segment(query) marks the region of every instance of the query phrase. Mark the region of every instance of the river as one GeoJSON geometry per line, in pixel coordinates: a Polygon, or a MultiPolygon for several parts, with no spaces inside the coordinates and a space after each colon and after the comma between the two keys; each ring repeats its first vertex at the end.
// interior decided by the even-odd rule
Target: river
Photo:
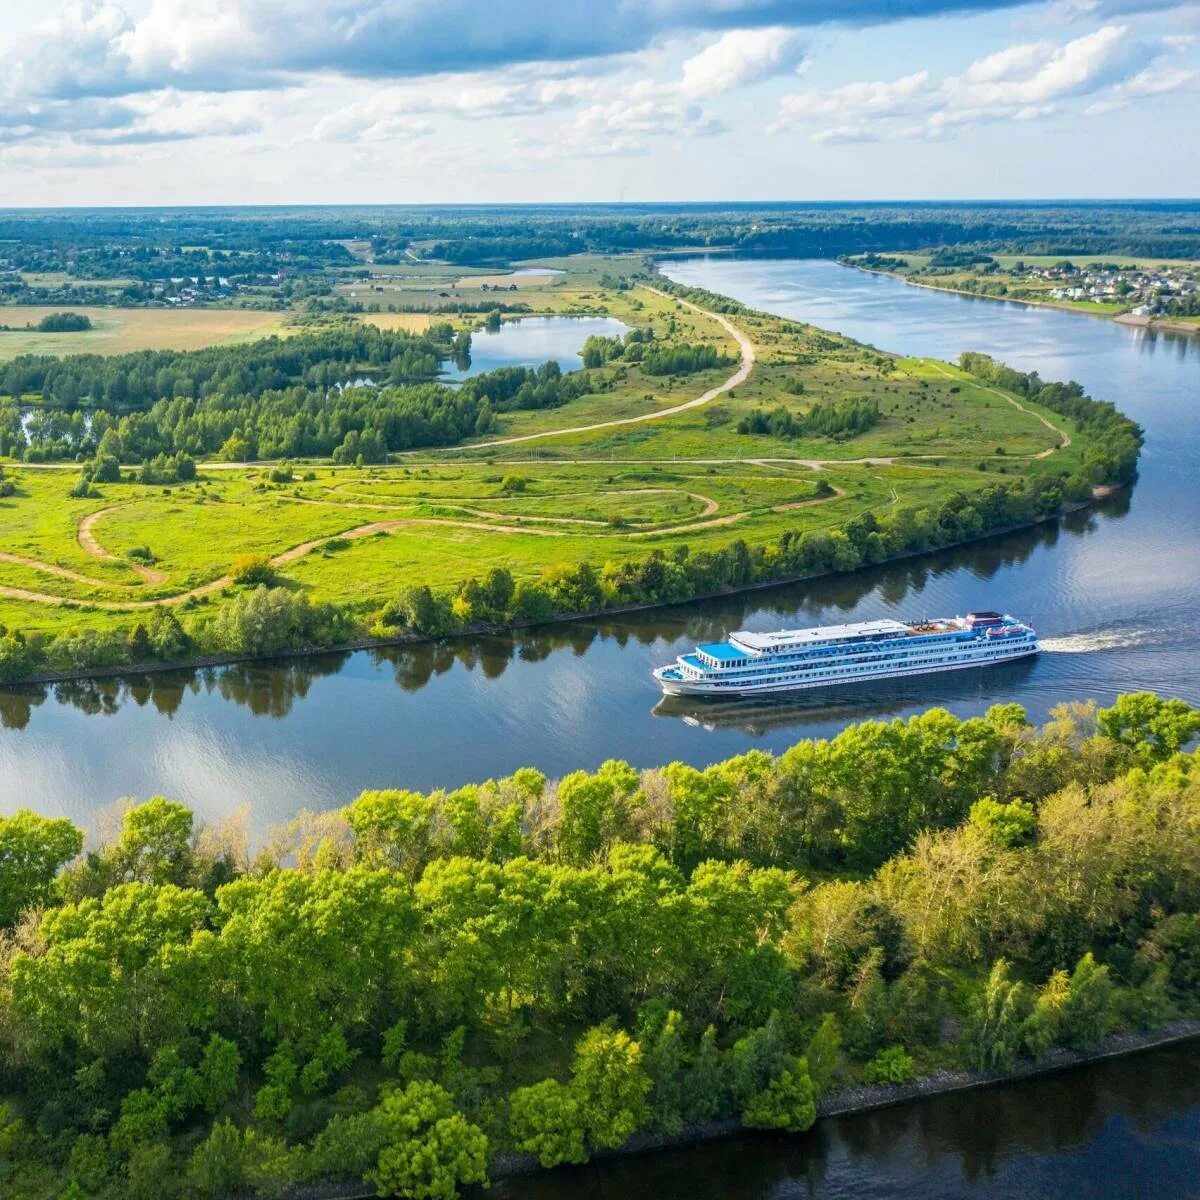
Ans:
{"type": "Polygon", "coordinates": [[[492,1200],[624,1200],[628,1197],[652,1197],[656,1200],[800,1200],[1058,1200],[1179,1200],[1200,1196],[1200,1047],[1192,1042],[1021,1082],[927,1099],[865,1114],[822,1120],[804,1136],[753,1136],[514,1180],[491,1189],[492,1200]]]}
{"type": "Polygon", "coordinates": [[[553,775],[618,756],[643,766],[679,759],[702,764],[755,747],[780,750],[801,737],[830,734],[855,719],[892,717],[941,703],[959,714],[978,713],[996,701],[1020,701],[1039,719],[1060,699],[1093,697],[1106,702],[1122,690],[1149,688],[1200,703],[1200,427],[1200,338],[1154,334],[1075,314],[939,293],[821,261],[741,261],[713,258],[671,262],[671,276],[895,350],[950,359],[964,349],[980,349],[1051,379],[1074,377],[1142,422],[1147,434],[1141,478],[1131,493],[1052,525],[865,572],[612,621],[566,625],[507,638],[39,688],[0,695],[0,812],[26,805],[95,828],[104,809],[123,797],[162,793],[184,801],[209,820],[243,808],[255,833],[297,812],[342,804],[364,787],[449,787],[533,764],[553,775]],[[1047,652],[1034,662],[915,680],[860,685],[783,702],[713,706],[660,699],[648,670],[692,645],[738,627],[765,629],[856,619],[960,612],[972,607],[1005,607],[1037,625],[1047,652]]]}

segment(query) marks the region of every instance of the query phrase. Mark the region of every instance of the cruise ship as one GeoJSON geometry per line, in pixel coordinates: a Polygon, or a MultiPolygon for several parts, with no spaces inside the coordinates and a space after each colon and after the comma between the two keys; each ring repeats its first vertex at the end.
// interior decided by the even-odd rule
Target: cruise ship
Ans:
{"type": "Polygon", "coordinates": [[[914,622],[881,620],[770,633],[735,632],[722,642],[698,645],[694,651],[652,672],[665,694],[727,697],[788,691],[866,680],[920,675],[985,666],[1034,655],[1039,650],[1035,629],[1010,615],[981,610],[959,617],[930,619],[914,622]]]}

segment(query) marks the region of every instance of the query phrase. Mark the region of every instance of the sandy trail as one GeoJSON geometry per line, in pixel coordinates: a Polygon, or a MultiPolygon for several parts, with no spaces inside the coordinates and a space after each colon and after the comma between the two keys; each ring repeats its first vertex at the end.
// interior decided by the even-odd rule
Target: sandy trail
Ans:
{"type": "MultiPolygon", "coordinates": [[[[999,397],[1023,413],[1033,417],[1061,439],[1058,447],[1050,447],[1029,457],[1036,459],[1044,459],[1056,452],[1068,448],[1072,443],[1072,438],[1065,430],[1055,425],[1044,416],[1028,408],[1013,397],[1000,390],[972,380],[971,386],[999,397]]],[[[952,374],[939,363],[933,363],[935,367],[944,377],[957,380],[959,377],[952,374]]]]}
{"type": "Polygon", "coordinates": [[[676,300],[683,306],[714,320],[723,327],[738,344],[741,356],[738,370],[725,381],[691,400],[663,409],[633,417],[615,419],[582,426],[571,427],[497,439],[472,445],[472,449],[483,449],[581,433],[586,433],[666,418],[704,405],[744,382],[749,376],[756,360],[754,346],[748,337],[725,316],[705,309],[691,302],[679,299],[654,288],[646,287],[650,291],[666,299],[676,300]]]}
{"type": "MultiPolygon", "coordinates": [[[[332,540],[358,540],[375,534],[415,526],[436,526],[554,538],[573,536],[568,531],[539,529],[524,526],[415,517],[407,517],[366,523],[344,531],[307,540],[272,557],[269,561],[272,566],[282,566],[300,559],[332,540]]],[[[160,606],[176,606],[188,600],[221,591],[233,583],[231,576],[227,574],[176,595],[153,600],[129,601],[82,600],[8,586],[0,586],[0,596],[57,606],[84,607],[117,612],[140,611],[160,606]]],[[[662,536],[729,525],[747,518],[752,513],[747,511],[676,526],[635,532],[591,533],[573,535],[602,539],[608,537],[641,537],[662,536]]],[[[781,512],[836,500],[845,494],[839,488],[832,495],[772,507],[771,511],[781,512]]],[[[296,502],[313,504],[338,503],[297,499],[296,502]]],[[[381,506],[341,504],[340,507],[377,507],[381,506]]],[[[99,582],[79,576],[79,580],[92,584],[99,582]]],[[[697,496],[715,506],[715,501],[697,496]]]]}
{"type": "Polygon", "coordinates": [[[80,521],[77,531],[77,540],[83,551],[94,558],[123,562],[138,575],[147,584],[153,586],[162,585],[168,578],[164,572],[131,560],[122,559],[106,550],[95,537],[94,528],[100,519],[126,506],[114,505],[88,514],[80,521]]]}

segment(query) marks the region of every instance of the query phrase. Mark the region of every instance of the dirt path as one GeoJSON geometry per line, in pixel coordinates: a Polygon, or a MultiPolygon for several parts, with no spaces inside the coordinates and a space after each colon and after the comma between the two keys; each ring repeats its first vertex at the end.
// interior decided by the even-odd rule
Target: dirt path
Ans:
{"type": "Polygon", "coordinates": [[[725,316],[705,309],[691,302],[679,299],[652,287],[647,289],[664,298],[678,301],[681,305],[714,320],[726,330],[739,346],[741,358],[737,371],[725,381],[691,400],[663,409],[633,417],[614,419],[583,426],[571,427],[497,439],[472,445],[472,450],[522,443],[549,438],[597,431],[662,419],[706,404],[745,381],[749,376],[756,360],[754,347],[750,339],[725,316]]]}
{"type": "Polygon", "coordinates": [[[0,552],[0,561],[26,567],[31,569],[90,586],[95,586],[107,588],[118,585],[81,574],[72,570],[27,557],[6,552],[0,552]]]}
{"type": "MultiPolygon", "coordinates": [[[[632,532],[572,534],[568,531],[435,518],[407,517],[366,523],[341,532],[310,539],[273,556],[269,561],[272,566],[279,567],[298,560],[332,540],[358,540],[375,534],[413,526],[437,526],[555,538],[578,536],[597,538],[662,536],[729,525],[750,517],[751,510],[676,526],[632,532]]],[[[86,607],[116,612],[141,611],[159,606],[176,606],[188,600],[221,591],[232,584],[232,578],[227,574],[181,593],[157,599],[134,601],[111,601],[65,597],[14,587],[0,586],[0,596],[57,606],[86,607]]],[[[845,493],[836,487],[831,495],[771,507],[771,511],[782,512],[840,499],[845,493]]],[[[24,565],[30,565],[93,585],[101,582],[32,560],[22,560],[24,565]]],[[[706,515],[716,511],[716,501],[697,495],[693,498],[707,500],[706,515]]],[[[337,502],[298,499],[294,502],[316,504],[337,502]]],[[[339,507],[378,507],[382,506],[344,504],[339,507]]],[[[0,561],[14,560],[17,556],[0,555],[0,561]]]]}
{"type": "Polygon", "coordinates": [[[131,560],[122,559],[103,548],[95,537],[94,528],[100,519],[126,506],[115,505],[88,513],[80,522],[77,531],[77,540],[84,552],[95,558],[126,563],[147,585],[156,586],[165,583],[167,579],[165,572],[143,565],[131,560]]]}
{"type": "MultiPolygon", "coordinates": [[[[1056,452],[1068,448],[1072,443],[1072,437],[1063,429],[1058,427],[1042,415],[1026,407],[1013,397],[998,389],[973,381],[972,386],[1001,398],[1021,412],[1033,417],[1060,438],[1060,446],[1048,448],[1029,457],[1036,459],[1044,459],[1056,452]]],[[[954,375],[940,363],[932,363],[936,370],[946,378],[958,380],[959,376],[954,375]]]]}

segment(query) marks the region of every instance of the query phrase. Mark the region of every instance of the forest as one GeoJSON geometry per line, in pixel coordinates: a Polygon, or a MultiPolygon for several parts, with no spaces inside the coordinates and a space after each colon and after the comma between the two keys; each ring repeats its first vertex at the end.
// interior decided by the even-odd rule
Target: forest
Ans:
{"type": "Polygon", "coordinates": [[[550,781],[533,769],[448,792],[366,791],[338,812],[306,813],[252,845],[238,822],[202,827],[186,807],[160,797],[129,807],[116,834],[89,847],[69,821],[21,811],[0,821],[0,1189],[23,1200],[68,1196],[147,1200],[282,1194],[303,1181],[365,1180],[381,1194],[445,1200],[504,1165],[577,1163],[642,1131],[681,1132],[727,1118],[752,1128],[801,1132],[814,1122],[819,1097],[862,1082],[898,1083],[950,1066],[999,1072],[1060,1045],[1087,1050],[1118,1029],[1146,1029],[1200,1010],[1200,783],[1194,751],[1200,713],[1182,702],[1138,692],[1104,707],[1064,703],[1040,729],[1013,703],[964,719],[937,708],[909,719],[855,724],[828,741],[802,741],[777,757],[755,750],[701,770],[679,763],[640,771],[620,760],[550,781]]]}
{"type": "Polygon", "coordinates": [[[118,356],[80,355],[61,359],[26,354],[0,367],[0,393],[11,397],[0,405],[0,452],[32,462],[113,457],[124,463],[140,463],[160,455],[216,456],[229,461],[330,455],[338,462],[382,463],[390,451],[452,444],[493,430],[495,412],[560,406],[601,385],[580,374],[563,375],[554,361],[535,368],[501,368],[451,387],[435,381],[442,360],[469,353],[470,335],[454,333],[448,325],[434,326],[420,337],[347,322],[327,331],[192,352],[147,351],[118,356]],[[42,401],[23,413],[18,397],[42,401]]]}
{"type": "Polygon", "coordinates": [[[1028,202],[962,203],[826,203],[633,205],[416,206],[120,210],[11,210],[0,215],[0,294],[21,305],[52,302],[144,305],[162,301],[155,288],[175,280],[203,277],[252,294],[251,303],[281,306],[300,296],[328,291],[332,282],[362,268],[364,258],[380,266],[411,262],[412,258],[471,266],[502,266],[521,260],[574,254],[730,250],[742,255],[820,257],[958,246],[985,253],[1042,254],[1107,254],[1200,259],[1200,234],[1193,201],[1028,202]]]}

